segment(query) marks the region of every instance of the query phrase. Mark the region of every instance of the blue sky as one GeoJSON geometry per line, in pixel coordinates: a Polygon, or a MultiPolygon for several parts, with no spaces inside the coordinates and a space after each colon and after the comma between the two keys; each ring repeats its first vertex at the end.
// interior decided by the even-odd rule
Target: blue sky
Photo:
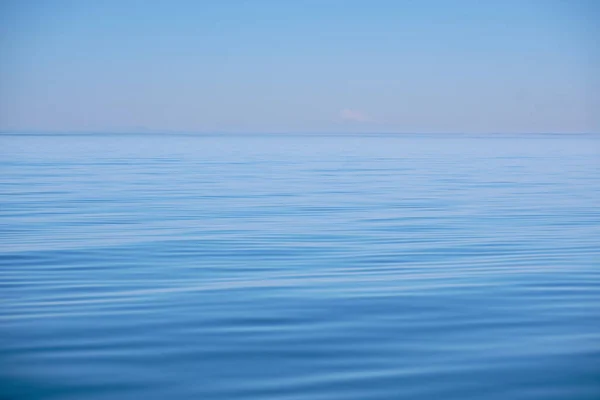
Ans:
{"type": "Polygon", "coordinates": [[[600,65],[598,50],[600,4],[593,0],[415,1],[389,0],[174,0],[168,1],[116,0],[6,0],[0,3],[2,63],[0,67],[0,131],[218,132],[600,132],[598,69],[600,65]]]}

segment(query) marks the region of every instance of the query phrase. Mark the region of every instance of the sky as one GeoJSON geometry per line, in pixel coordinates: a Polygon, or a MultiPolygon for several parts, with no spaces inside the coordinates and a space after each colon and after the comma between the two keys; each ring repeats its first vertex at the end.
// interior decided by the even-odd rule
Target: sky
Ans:
{"type": "Polygon", "coordinates": [[[389,0],[0,0],[0,132],[161,132],[378,133],[440,133],[451,132],[482,133],[600,133],[600,45],[600,2],[592,0],[415,1],[389,0]]]}

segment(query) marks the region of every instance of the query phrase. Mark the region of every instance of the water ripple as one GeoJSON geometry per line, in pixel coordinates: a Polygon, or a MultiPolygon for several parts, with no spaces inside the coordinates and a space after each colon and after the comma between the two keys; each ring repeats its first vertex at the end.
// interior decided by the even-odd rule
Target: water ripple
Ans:
{"type": "Polygon", "coordinates": [[[600,186],[597,171],[600,149],[597,136],[367,136],[148,136],[142,149],[139,136],[0,136],[3,146],[0,219],[3,225],[0,252],[0,398],[13,399],[311,399],[600,399],[600,330],[598,314],[600,307],[600,213],[596,205],[600,186]]]}

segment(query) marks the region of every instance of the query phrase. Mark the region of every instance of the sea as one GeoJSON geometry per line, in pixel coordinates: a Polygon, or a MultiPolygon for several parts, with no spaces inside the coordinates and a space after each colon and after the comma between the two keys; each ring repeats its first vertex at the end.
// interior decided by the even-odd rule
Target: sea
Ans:
{"type": "Polygon", "coordinates": [[[600,400],[600,135],[558,134],[243,134],[67,134],[5,133],[0,136],[0,399],[5,400],[397,400],[471,400],[600,400]]]}

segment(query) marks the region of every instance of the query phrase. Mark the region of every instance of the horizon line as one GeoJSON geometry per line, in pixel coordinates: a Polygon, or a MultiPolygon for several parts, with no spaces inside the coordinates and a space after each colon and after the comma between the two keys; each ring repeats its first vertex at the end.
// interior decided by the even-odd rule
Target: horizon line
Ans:
{"type": "Polygon", "coordinates": [[[59,135],[72,136],[95,135],[163,135],[210,136],[229,135],[233,136],[252,135],[291,135],[314,136],[336,136],[363,135],[367,136],[372,135],[598,135],[600,132],[529,132],[525,131],[519,132],[460,132],[456,131],[452,132],[376,132],[308,132],[297,131],[295,132],[253,131],[177,131],[105,131],[45,130],[0,130],[0,135],[59,135]]]}

